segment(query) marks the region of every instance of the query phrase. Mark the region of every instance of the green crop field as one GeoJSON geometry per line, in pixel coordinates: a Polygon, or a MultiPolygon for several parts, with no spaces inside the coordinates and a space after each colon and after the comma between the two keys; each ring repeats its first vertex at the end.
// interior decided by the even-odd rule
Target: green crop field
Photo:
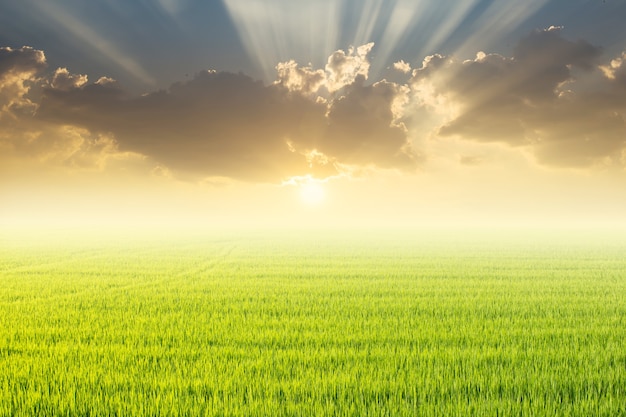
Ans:
{"type": "Polygon", "coordinates": [[[626,240],[597,235],[521,236],[355,233],[276,234],[235,232],[182,237],[65,239],[62,235],[43,238],[0,235],[0,416],[479,416],[626,416],[626,240]]]}

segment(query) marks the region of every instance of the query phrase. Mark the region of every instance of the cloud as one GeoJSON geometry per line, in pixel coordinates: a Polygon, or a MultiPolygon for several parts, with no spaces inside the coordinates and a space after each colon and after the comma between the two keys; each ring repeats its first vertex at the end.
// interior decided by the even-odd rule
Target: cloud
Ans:
{"type": "Polygon", "coordinates": [[[32,47],[26,46],[17,49],[6,47],[0,47],[0,73],[3,81],[8,78],[18,76],[21,78],[29,78],[46,66],[46,59],[43,51],[33,49],[32,47]]]}
{"type": "Polygon", "coordinates": [[[111,159],[137,159],[138,155],[120,152],[115,139],[105,133],[95,133],[67,124],[49,124],[35,116],[40,104],[38,100],[40,91],[34,93],[30,90],[41,90],[41,84],[48,84],[50,88],[60,91],[67,91],[86,85],[87,77],[83,75],[74,75],[64,68],[57,69],[47,82],[40,73],[47,67],[45,52],[28,47],[14,49],[5,47],[0,49],[0,119],[2,123],[0,127],[0,164],[12,161],[34,161],[42,165],[54,165],[79,169],[102,170],[111,159]]]}
{"type": "Polygon", "coordinates": [[[327,81],[326,73],[322,69],[314,70],[311,66],[301,67],[293,60],[286,62],[280,63],[276,66],[277,76],[276,85],[280,85],[286,88],[290,91],[297,91],[307,95],[316,93],[327,81]]]}
{"type": "Polygon", "coordinates": [[[335,52],[329,57],[325,68],[328,74],[327,83],[327,87],[329,91],[333,92],[353,83],[359,75],[367,79],[370,66],[367,56],[373,48],[374,43],[370,43],[354,48],[350,48],[347,53],[341,49],[335,52]]]}
{"type": "MultiPolygon", "coordinates": [[[[552,27],[545,30],[538,30],[521,39],[510,58],[495,54],[478,53],[474,60],[460,61],[450,57],[433,56],[425,60],[422,67],[414,71],[411,83],[416,95],[426,103],[433,103],[433,97],[442,98],[456,104],[457,112],[439,128],[439,135],[444,137],[453,135],[478,142],[500,142],[530,150],[539,162],[547,165],[580,167],[619,162],[619,156],[625,144],[626,134],[623,112],[626,103],[623,96],[601,91],[581,91],[567,90],[576,87],[573,70],[577,69],[584,72],[593,71],[598,65],[602,50],[584,41],[570,41],[561,37],[560,28],[552,27]]],[[[615,59],[609,67],[603,67],[605,75],[618,85],[621,81],[621,61],[615,59]]]]}
{"type": "Polygon", "coordinates": [[[600,68],[607,79],[609,79],[612,83],[614,85],[622,89],[626,89],[626,52],[624,52],[619,56],[614,59],[607,65],[600,66],[600,68]]]}
{"type": "Polygon", "coordinates": [[[10,117],[15,117],[16,113],[27,112],[32,112],[35,106],[27,96],[33,83],[37,81],[36,74],[46,67],[46,60],[43,51],[37,50],[27,46],[17,49],[6,47],[0,47],[0,120],[10,117]]]}
{"type": "Polygon", "coordinates": [[[359,77],[346,89],[346,95],[333,102],[329,109],[328,118],[330,122],[328,130],[320,144],[320,149],[327,154],[335,155],[343,162],[359,165],[366,165],[373,162],[374,154],[377,165],[387,168],[413,166],[420,158],[411,148],[407,138],[406,128],[399,120],[402,115],[394,110],[396,101],[402,101],[408,92],[406,87],[384,81],[380,81],[372,85],[366,85],[364,77],[359,77]]]}
{"type": "Polygon", "coordinates": [[[58,68],[55,72],[52,78],[51,83],[52,88],[59,90],[69,90],[73,88],[78,88],[84,85],[88,82],[88,77],[85,75],[78,75],[70,74],[67,68],[58,68]]]}
{"type": "Polygon", "coordinates": [[[316,93],[322,88],[327,92],[334,93],[341,89],[354,83],[359,78],[367,79],[370,66],[368,55],[374,46],[374,42],[357,47],[350,47],[347,52],[343,50],[339,50],[330,55],[324,69],[313,69],[311,65],[301,66],[293,60],[276,65],[277,79],[274,84],[281,85],[292,91],[297,91],[307,95],[316,93]]]}
{"type": "Polygon", "coordinates": [[[40,167],[40,175],[48,169],[60,169],[74,171],[104,171],[112,163],[118,161],[125,161],[133,164],[141,161],[145,158],[137,153],[120,151],[117,141],[110,135],[102,133],[93,133],[86,129],[68,125],[52,125],[32,120],[27,123],[23,121],[14,124],[10,127],[3,127],[0,131],[0,164],[11,163],[25,166],[34,164],[40,167]]]}
{"type": "Polygon", "coordinates": [[[563,166],[582,167],[587,166],[621,164],[620,157],[622,150],[626,148],[626,123],[624,115],[626,104],[622,98],[620,103],[612,95],[600,94],[584,94],[572,98],[558,99],[558,106],[551,106],[528,116],[535,138],[533,142],[533,151],[541,163],[557,166],[563,166]]]}
{"type": "MultiPolygon", "coordinates": [[[[61,67],[46,76],[46,55],[31,48],[0,48],[0,149],[0,163],[10,155],[78,169],[105,169],[110,161],[143,160],[152,164],[145,172],[196,181],[212,178],[279,184],[294,177],[326,178],[370,168],[414,171],[429,157],[425,138],[453,136],[478,143],[500,142],[532,154],[539,163],[557,167],[623,166],[626,149],[626,101],[623,94],[626,83],[626,54],[605,62],[601,49],[583,40],[571,41],[562,37],[560,27],[532,32],[520,40],[510,57],[479,51],[473,59],[463,61],[437,54],[426,57],[420,67],[413,69],[402,60],[393,66],[405,74],[406,81],[368,80],[372,43],[332,53],[323,69],[288,61],[276,64],[276,81],[268,85],[240,73],[204,71],[183,82],[173,83],[169,88],[136,96],[107,76],[91,83],[86,76],[61,67]],[[580,89],[576,78],[596,71],[597,77],[580,89]]],[[[447,156],[464,165],[477,165],[486,158],[479,148],[480,158],[457,151],[447,156]]]]}
{"type": "Polygon", "coordinates": [[[67,91],[51,88],[45,91],[38,114],[40,119],[55,123],[76,125],[95,132],[109,132],[116,138],[122,149],[147,155],[183,176],[227,176],[239,179],[254,179],[265,180],[282,177],[305,166],[304,158],[289,149],[285,141],[298,132],[302,115],[315,113],[315,104],[298,95],[281,94],[283,89],[266,87],[242,74],[203,72],[188,82],[175,84],[166,91],[159,91],[139,97],[128,96],[116,83],[91,84],[67,91]]]}
{"type": "Polygon", "coordinates": [[[83,84],[81,76],[71,76],[63,70],[58,70],[52,83],[45,89],[37,114],[38,120],[47,123],[76,126],[94,133],[108,134],[114,137],[121,151],[140,153],[154,159],[180,177],[199,178],[220,176],[247,181],[280,182],[292,176],[314,175],[323,177],[337,174],[346,165],[353,165],[408,169],[415,166],[419,159],[410,148],[406,130],[399,120],[399,103],[407,89],[396,84],[382,81],[371,85],[365,85],[368,65],[367,56],[372,44],[333,53],[325,70],[302,67],[291,61],[277,65],[278,81],[268,86],[245,75],[225,72],[204,71],[188,81],[174,84],[168,89],[136,97],[131,96],[116,83],[102,82],[83,84]],[[315,94],[322,86],[334,95],[325,97],[315,94]]]}
{"type": "Polygon", "coordinates": [[[411,72],[411,66],[403,60],[394,63],[393,66],[394,69],[405,74],[407,74],[411,72]]]}
{"type": "Polygon", "coordinates": [[[487,54],[479,51],[474,60],[460,61],[438,55],[432,56],[425,60],[423,67],[414,72],[414,82],[430,77],[440,92],[452,95],[467,107],[474,107],[493,104],[499,101],[525,101],[534,104],[555,98],[559,86],[572,79],[571,67],[578,67],[587,70],[592,69],[602,50],[583,41],[573,42],[561,38],[559,28],[551,28],[540,31],[535,31],[521,40],[514,50],[514,56],[509,58],[496,54],[487,54]],[[437,78],[431,76],[436,72],[437,78]]]}

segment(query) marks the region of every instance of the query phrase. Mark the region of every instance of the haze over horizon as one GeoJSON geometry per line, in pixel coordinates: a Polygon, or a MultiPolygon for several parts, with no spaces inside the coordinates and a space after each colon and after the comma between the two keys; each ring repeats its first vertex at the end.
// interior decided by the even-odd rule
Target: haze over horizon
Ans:
{"type": "Polygon", "coordinates": [[[0,1],[0,227],[113,226],[356,227],[540,227],[626,229],[626,26],[626,1],[458,0],[443,4],[428,0],[326,0],[303,2],[248,0],[68,1],[0,1]]]}

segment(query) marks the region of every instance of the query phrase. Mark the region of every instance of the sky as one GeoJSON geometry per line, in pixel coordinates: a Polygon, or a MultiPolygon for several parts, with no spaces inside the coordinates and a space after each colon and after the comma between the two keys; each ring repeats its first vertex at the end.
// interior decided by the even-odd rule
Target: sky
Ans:
{"type": "Polygon", "coordinates": [[[443,2],[428,0],[90,0],[0,0],[0,226],[211,227],[505,227],[626,228],[626,24],[626,0],[454,0],[443,2]]]}

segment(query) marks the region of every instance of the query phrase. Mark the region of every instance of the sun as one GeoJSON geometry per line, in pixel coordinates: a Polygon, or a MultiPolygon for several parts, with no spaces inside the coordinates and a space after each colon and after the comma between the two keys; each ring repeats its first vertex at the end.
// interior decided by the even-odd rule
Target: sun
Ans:
{"type": "Polygon", "coordinates": [[[326,195],[325,190],[323,186],[319,181],[310,180],[300,184],[300,195],[302,202],[308,205],[313,206],[320,205],[325,199],[326,195]]]}

